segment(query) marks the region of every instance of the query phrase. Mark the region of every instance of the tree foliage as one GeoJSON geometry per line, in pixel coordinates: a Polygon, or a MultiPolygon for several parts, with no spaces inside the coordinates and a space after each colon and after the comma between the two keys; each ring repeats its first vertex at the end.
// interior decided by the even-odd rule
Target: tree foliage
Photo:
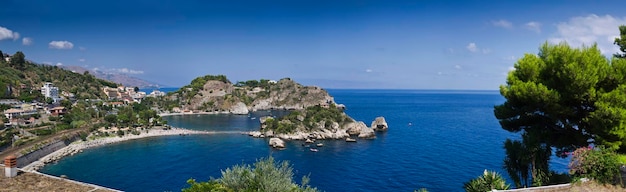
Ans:
{"type": "Polygon", "coordinates": [[[601,145],[605,145],[612,149],[626,150],[626,60],[616,59],[609,60],[603,56],[595,44],[591,47],[573,48],[566,43],[554,44],[545,43],[541,46],[538,55],[527,54],[515,63],[515,69],[509,73],[506,84],[500,87],[501,94],[506,98],[506,102],[495,107],[494,112],[503,129],[513,132],[523,131],[534,135],[538,142],[557,149],[557,155],[563,155],[565,151],[570,151],[581,146],[587,146],[591,141],[601,145]]]}
{"type": "Polygon", "coordinates": [[[236,165],[221,172],[222,174],[221,178],[211,180],[207,182],[199,182],[199,183],[192,179],[191,179],[186,182],[191,186],[181,190],[184,192],[204,192],[208,191],[223,192],[231,191],[264,192],[283,192],[287,191],[302,192],[313,192],[318,190],[307,185],[309,179],[305,176],[302,180],[302,186],[293,181],[293,169],[287,161],[280,162],[276,162],[272,156],[268,158],[262,159],[256,161],[253,166],[244,164],[242,165],[236,165]]]}
{"type": "Polygon", "coordinates": [[[618,46],[619,46],[619,51],[620,49],[621,53],[615,53],[614,56],[618,58],[626,58],[626,25],[622,25],[620,26],[619,27],[620,33],[620,37],[616,37],[614,41],[614,44],[618,46]]]}

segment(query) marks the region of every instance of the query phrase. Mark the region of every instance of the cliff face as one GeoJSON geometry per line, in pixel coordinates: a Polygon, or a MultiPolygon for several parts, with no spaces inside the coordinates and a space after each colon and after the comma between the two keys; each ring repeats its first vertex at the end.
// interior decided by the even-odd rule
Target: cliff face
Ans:
{"type": "Polygon", "coordinates": [[[334,100],[326,91],[319,87],[313,86],[304,86],[288,78],[284,78],[277,82],[271,83],[272,82],[257,86],[240,85],[236,86],[231,83],[227,80],[208,80],[203,85],[199,85],[195,79],[193,85],[195,81],[195,86],[186,86],[167,98],[170,100],[178,100],[182,109],[209,112],[224,112],[238,114],[246,114],[251,111],[277,109],[286,110],[301,110],[311,106],[327,106],[331,104],[335,104],[334,100]]]}

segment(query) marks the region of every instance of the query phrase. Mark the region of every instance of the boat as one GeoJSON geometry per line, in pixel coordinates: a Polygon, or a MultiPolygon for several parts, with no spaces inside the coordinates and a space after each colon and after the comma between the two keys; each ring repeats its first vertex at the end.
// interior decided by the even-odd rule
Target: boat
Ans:
{"type": "Polygon", "coordinates": [[[310,151],[313,152],[318,152],[319,150],[315,148],[310,148],[310,151]]]}
{"type": "Polygon", "coordinates": [[[347,137],[345,141],[348,142],[356,142],[356,139],[350,138],[348,136],[348,139],[347,137]]]}
{"type": "Polygon", "coordinates": [[[256,117],[252,117],[251,120],[257,119],[256,118],[256,117]]]}
{"type": "Polygon", "coordinates": [[[323,143],[319,143],[315,145],[318,147],[322,147],[323,145],[323,143]]]}

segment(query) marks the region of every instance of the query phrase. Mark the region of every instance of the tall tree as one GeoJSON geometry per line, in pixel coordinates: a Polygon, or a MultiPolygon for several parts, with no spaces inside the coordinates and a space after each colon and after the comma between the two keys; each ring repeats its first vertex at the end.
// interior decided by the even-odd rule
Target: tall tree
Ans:
{"type": "Polygon", "coordinates": [[[12,55],[9,63],[10,65],[11,66],[17,69],[21,70],[25,69],[26,62],[25,60],[25,56],[21,51],[17,51],[13,56],[12,55]]]}
{"type": "Polygon", "coordinates": [[[603,56],[595,44],[591,47],[573,48],[564,43],[554,45],[546,43],[541,46],[538,55],[527,54],[515,63],[515,70],[509,73],[506,84],[500,87],[501,94],[506,98],[506,102],[495,107],[494,112],[503,129],[513,132],[520,132],[531,133],[536,141],[535,146],[555,147],[558,155],[563,155],[565,151],[571,151],[577,147],[586,146],[591,142],[611,148],[626,151],[626,62],[621,59],[609,60],[603,56]]]}
{"type": "Polygon", "coordinates": [[[614,44],[618,46],[621,52],[622,53],[615,53],[614,56],[618,58],[626,58],[626,25],[622,25],[620,26],[619,27],[620,33],[620,37],[616,37],[614,41],[614,44]]]}

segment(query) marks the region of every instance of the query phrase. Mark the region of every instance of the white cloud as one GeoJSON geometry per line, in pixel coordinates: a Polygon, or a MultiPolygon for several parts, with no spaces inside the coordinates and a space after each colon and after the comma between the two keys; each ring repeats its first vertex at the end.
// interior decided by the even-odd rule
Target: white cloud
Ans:
{"type": "Polygon", "coordinates": [[[533,21],[527,23],[523,26],[527,29],[533,31],[537,33],[541,33],[541,23],[533,21]]]}
{"type": "Polygon", "coordinates": [[[512,61],[516,60],[516,57],[514,56],[511,56],[507,57],[503,58],[503,59],[508,61],[512,61]]]}
{"type": "Polygon", "coordinates": [[[63,64],[59,62],[55,65],[58,66],[62,66],[63,64]]]}
{"type": "Polygon", "coordinates": [[[80,62],[85,62],[87,60],[80,58],[82,59],[77,60],[80,62]]]}
{"type": "Polygon", "coordinates": [[[79,47],[79,50],[83,51],[87,49],[84,47],[79,47]]]}
{"type": "Polygon", "coordinates": [[[477,52],[478,50],[478,49],[475,43],[470,43],[466,46],[467,50],[469,50],[471,52],[477,52]]]}
{"type": "Polygon", "coordinates": [[[49,44],[49,48],[56,49],[72,49],[74,46],[74,44],[68,41],[51,41],[49,44]]]}
{"type": "Polygon", "coordinates": [[[515,70],[515,67],[511,66],[508,68],[508,71],[512,71],[515,70]]]}
{"type": "Polygon", "coordinates": [[[491,50],[489,49],[484,49],[486,48],[481,49],[480,50],[476,44],[472,42],[473,43],[469,43],[466,47],[467,50],[474,53],[479,52],[483,52],[481,53],[486,54],[491,53],[491,50]]]}
{"type": "Polygon", "coordinates": [[[0,26],[0,40],[8,39],[12,39],[15,40],[19,39],[20,35],[20,34],[11,30],[0,26]]]}
{"type": "Polygon", "coordinates": [[[24,37],[22,40],[22,44],[25,45],[32,45],[33,43],[33,39],[29,37],[24,37]]]}
{"type": "Polygon", "coordinates": [[[365,72],[370,73],[374,71],[371,69],[366,69],[365,72]]]}
{"type": "Polygon", "coordinates": [[[510,22],[506,20],[500,19],[502,20],[495,21],[491,21],[492,25],[499,27],[501,27],[507,29],[511,29],[513,28],[513,24],[510,22]]]}
{"type": "Polygon", "coordinates": [[[458,70],[462,69],[463,68],[459,65],[455,65],[454,68],[458,70]]]}
{"type": "Polygon", "coordinates": [[[576,17],[570,18],[570,20],[566,22],[562,22],[557,25],[557,35],[549,40],[552,43],[558,43],[562,41],[565,41],[572,46],[576,46],[577,47],[583,45],[589,46],[596,42],[603,54],[612,54],[619,51],[618,47],[613,44],[614,38],[619,35],[619,26],[626,24],[626,17],[622,18],[617,18],[610,15],[600,16],[593,14],[583,17],[576,17]]]}

